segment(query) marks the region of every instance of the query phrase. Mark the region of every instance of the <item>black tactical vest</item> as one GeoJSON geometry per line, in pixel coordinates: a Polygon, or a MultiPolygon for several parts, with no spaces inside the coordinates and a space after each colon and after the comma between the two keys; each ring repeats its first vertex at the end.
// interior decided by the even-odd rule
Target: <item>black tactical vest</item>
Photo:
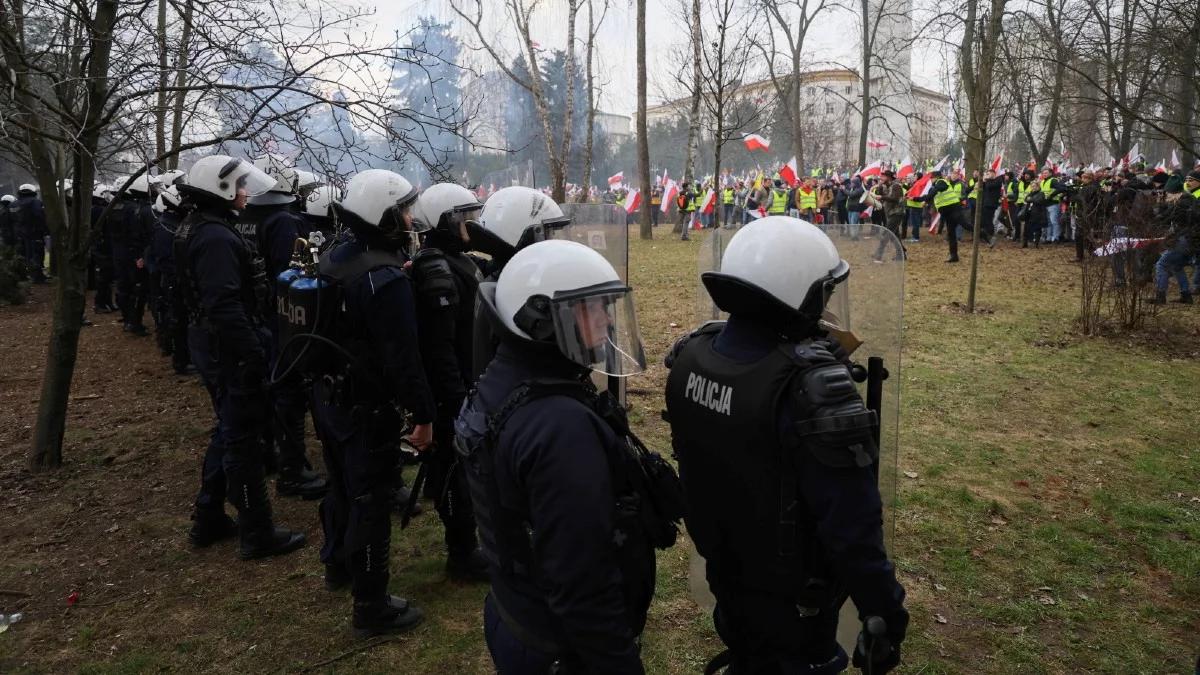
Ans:
{"type": "MultiPolygon", "coordinates": [[[[183,290],[183,297],[192,323],[202,324],[206,319],[189,250],[193,236],[204,227],[223,227],[237,235],[237,230],[232,221],[225,219],[210,211],[199,209],[186,216],[176,229],[173,249],[178,282],[183,290]]],[[[260,322],[273,308],[270,290],[260,266],[256,271],[251,248],[239,234],[242,245],[238,253],[239,276],[242,282],[241,292],[247,315],[254,322],[260,322]]]]}
{"type": "MultiPolygon", "coordinates": [[[[674,357],[666,387],[667,415],[672,427],[672,443],[689,506],[687,529],[708,563],[710,582],[798,597],[809,594],[825,582],[819,548],[809,544],[814,538],[813,526],[797,493],[798,478],[794,453],[803,451],[792,432],[780,427],[783,399],[801,407],[794,412],[794,428],[802,428],[806,420],[824,415],[824,410],[805,410],[805,397],[796,395],[806,374],[822,368],[846,368],[825,349],[810,349],[804,344],[782,343],[757,362],[739,364],[714,350],[713,342],[724,323],[713,322],[691,335],[674,357]]],[[[857,399],[856,412],[865,411],[855,391],[846,398],[857,399]]],[[[869,425],[874,416],[868,411],[860,419],[869,425]]]]}

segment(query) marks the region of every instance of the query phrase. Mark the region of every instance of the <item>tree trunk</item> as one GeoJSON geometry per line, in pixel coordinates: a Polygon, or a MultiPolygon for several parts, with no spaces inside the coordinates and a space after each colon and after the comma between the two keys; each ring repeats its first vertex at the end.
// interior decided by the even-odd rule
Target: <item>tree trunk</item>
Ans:
{"type": "MultiPolygon", "coordinates": [[[[58,467],[61,463],[70,390],[77,353],[79,334],[83,316],[88,253],[91,234],[89,200],[82,197],[91,191],[80,191],[80,198],[73,201],[69,227],[58,196],[57,179],[49,170],[50,154],[45,139],[38,135],[41,123],[37,115],[31,115],[29,145],[41,187],[53,198],[46,200],[48,225],[55,240],[65,242],[65,253],[54,288],[55,299],[50,337],[37,418],[28,457],[29,467],[34,471],[58,467]]],[[[100,120],[104,114],[113,30],[118,8],[118,0],[97,0],[95,17],[88,29],[91,52],[87,76],[87,107],[72,151],[76,185],[91,185],[94,177],[94,158],[102,131],[100,120]]],[[[26,79],[18,90],[22,106],[31,111],[36,110],[36,104],[23,87],[29,86],[26,79]]]]}
{"type": "Polygon", "coordinates": [[[858,158],[858,163],[860,167],[865,165],[867,161],[867,144],[871,111],[871,59],[873,55],[873,32],[870,25],[870,15],[869,0],[861,0],[862,25],[863,29],[862,38],[862,103],[861,107],[862,121],[859,137],[858,158]]]}
{"type": "Polygon", "coordinates": [[[192,30],[193,0],[185,0],[184,9],[181,17],[182,25],[180,42],[175,65],[176,74],[175,86],[178,90],[174,96],[171,142],[172,156],[167,159],[167,168],[173,170],[178,168],[179,160],[178,152],[182,141],[184,108],[186,100],[186,93],[183,89],[187,83],[187,71],[189,64],[189,48],[192,30]]]}
{"type": "Polygon", "coordinates": [[[691,39],[693,55],[693,70],[692,93],[688,132],[687,153],[683,175],[684,181],[688,183],[692,182],[694,178],[695,161],[699,142],[700,112],[702,75],[701,64],[702,43],[701,22],[701,7],[700,0],[693,0],[690,21],[691,39]]]}
{"type": "Polygon", "coordinates": [[[640,227],[640,239],[649,240],[653,239],[652,212],[653,207],[650,197],[650,169],[647,122],[646,22],[646,0],[637,0],[637,66],[637,102],[636,125],[638,161],[643,202],[640,227]]]}
{"type": "Polygon", "coordinates": [[[167,0],[158,0],[157,25],[156,33],[158,58],[159,62],[157,105],[154,112],[155,124],[156,156],[162,156],[166,154],[166,130],[168,74],[167,35],[167,0]]]}
{"type": "Polygon", "coordinates": [[[586,123],[586,132],[583,173],[581,183],[583,187],[585,200],[591,184],[593,164],[594,124],[596,107],[595,107],[593,61],[593,55],[595,35],[593,0],[587,0],[589,29],[586,47],[586,71],[587,103],[588,111],[586,123]]]}

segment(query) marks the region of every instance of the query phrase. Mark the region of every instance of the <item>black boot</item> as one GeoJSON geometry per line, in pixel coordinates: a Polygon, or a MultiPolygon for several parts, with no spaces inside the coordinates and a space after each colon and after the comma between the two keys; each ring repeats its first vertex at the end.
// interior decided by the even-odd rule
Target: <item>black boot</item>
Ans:
{"type": "Polygon", "coordinates": [[[1156,291],[1155,296],[1150,300],[1150,304],[1157,305],[1165,305],[1167,302],[1166,291],[1156,291]]]}
{"type": "Polygon", "coordinates": [[[447,576],[456,581],[472,583],[485,583],[489,581],[488,570],[488,564],[481,551],[477,549],[464,554],[450,554],[447,559],[445,567],[447,576]]]}
{"type": "Polygon", "coordinates": [[[239,511],[239,557],[244,560],[254,559],[286,554],[301,548],[307,540],[303,533],[274,526],[265,480],[259,470],[256,475],[243,476],[227,471],[229,478],[229,499],[239,511]]]}
{"type": "Polygon", "coordinates": [[[193,524],[189,532],[188,538],[191,545],[197,548],[204,548],[223,540],[232,538],[238,534],[237,522],[222,511],[214,512],[196,509],[191,516],[193,524]]]}
{"type": "Polygon", "coordinates": [[[404,633],[418,626],[423,620],[423,613],[405,599],[395,596],[388,595],[377,601],[355,601],[353,611],[353,633],[356,638],[364,639],[379,635],[404,633]]]}
{"type": "Polygon", "coordinates": [[[325,564],[324,581],[325,586],[328,591],[335,592],[341,591],[349,589],[352,583],[352,577],[350,572],[341,564],[325,564]]]}
{"type": "Polygon", "coordinates": [[[956,256],[958,255],[953,255],[949,257],[948,257],[945,262],[948,263],[958,263],[960,259],[956,256]]]}
{"type": "MultiPolygon", "coordinates": [[[[411,496],[411,490],[402,483],[392,489],[391,494],[391,504],[395,513],[402,515],[407,507],[411,496]]],[[[424,510],[419,500],[413,506],[411,516],[415,517],[422,514],[424,510]]]]}
{"type": "Polygon", "coordinates": [[[305,500],[314,500],[323,497],[328,490],[328,484],[326,480],[314,471],[305,466],[284,468],[279,473],[276,483],[277,493],[282,496],[297,496],[305,500]]]}
{"type": "Polygon", "coordinates": [[[1193,296],[1189,293],[1185,292],[1181,292],[1180,298],[1175,302],[1183,304],[1194,304],[1193,296]]]}

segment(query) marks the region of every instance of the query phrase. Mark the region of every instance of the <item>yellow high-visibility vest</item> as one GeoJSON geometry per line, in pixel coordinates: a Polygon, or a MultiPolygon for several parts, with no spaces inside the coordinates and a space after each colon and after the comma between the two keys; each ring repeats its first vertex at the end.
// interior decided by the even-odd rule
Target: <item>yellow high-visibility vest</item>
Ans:
{"type": "Polygon", "coordinates": [[[734,203],[735,195],[735,190],[731,188],[726,188],[723,192],[723,203],[726,204],[731,205],[734,203]]]}
{"type": "Polygon", "coordinates": [[[782,214],[786,213],[787,195],[787,191],[777,188],[773,188],[771,205],[768,209],[768,214],[782,214]]]}
{"type": "Polygon", "coordinates": [[[815,190],[807,194],[801,190],[797,190],[796,194],[797,198],[798,209],[803,210],[816,210],[817,206],[817,191],[815,190]]]}
{"type": "Polygon", "coordinates": [[[939,209],[962,202],[962,184],[949,182],[944,179],[938,181],[947,185],[947,188],[935,194],[934,204],[935,208],[939,209]]]}

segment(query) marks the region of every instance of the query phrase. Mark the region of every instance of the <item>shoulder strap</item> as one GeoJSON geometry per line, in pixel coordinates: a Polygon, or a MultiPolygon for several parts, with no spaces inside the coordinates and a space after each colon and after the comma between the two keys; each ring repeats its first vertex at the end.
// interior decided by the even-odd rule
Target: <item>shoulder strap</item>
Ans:
{"type": "Polygon", "coordinates": [[[402,268],[404,263],[396,253],[374,249],[369,249],[345,261],[332,261],[325,258],[319,264],[321,274],[343,284],[349,284],[364,274],[376,268],[390,266],[402,268]]]}
{"type": "Polygon", "coordinates": [[[508,395],[497,411],[488,417],[487,428],[487,442],[495,443],[508,420],[520,407],[535,400],[552,396],[565,396],[576,399],[582,404],[589,407],[594,394],[583,382],[563,379],[536,379],[523,381],[508,395]]]}

